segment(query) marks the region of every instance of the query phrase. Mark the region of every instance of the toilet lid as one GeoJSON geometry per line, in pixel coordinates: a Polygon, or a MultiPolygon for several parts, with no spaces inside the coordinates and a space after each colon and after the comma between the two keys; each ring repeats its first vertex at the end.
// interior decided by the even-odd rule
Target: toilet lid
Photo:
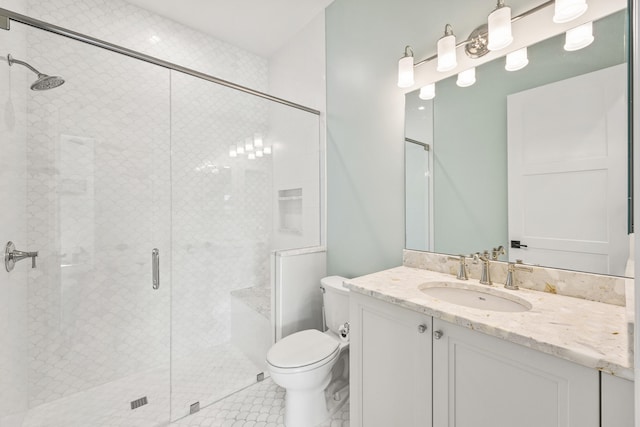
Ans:
{"type": "Polygon", "coordinates": [[[339,349],[339,342],[327,335],[315,329],[311,329],[298,332],[288,336],[278,342],[272,346],[267,355],[267,362],[273,366],[283,368],[295,368],[310,365],[318,362],[334,354],[339,349]]]}

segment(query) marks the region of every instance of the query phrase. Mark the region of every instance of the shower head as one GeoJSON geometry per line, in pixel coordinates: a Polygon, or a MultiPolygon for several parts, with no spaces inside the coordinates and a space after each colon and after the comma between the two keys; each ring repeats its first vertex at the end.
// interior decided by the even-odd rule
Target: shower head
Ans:
{"type": "Polygon", "coordinates": [[[8,65],[11,66],[15,63],[24,66],[36,74],[39,78],[30,86],[31,90],[38,91],[52,89],[64,84],[65,80],[61,77],[57,76],[50,76],[42,73],[27,63],[23,61],[15,59],[8,53],[7,58],[8,65]]]}

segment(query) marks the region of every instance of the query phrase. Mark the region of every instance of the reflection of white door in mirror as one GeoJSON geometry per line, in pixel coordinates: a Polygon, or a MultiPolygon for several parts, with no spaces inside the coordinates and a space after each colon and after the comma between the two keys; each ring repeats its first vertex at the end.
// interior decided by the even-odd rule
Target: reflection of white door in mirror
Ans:
{"type": "Polygon", "coordinates": [[[520,258],[526,263],[606,274],[623,275],[628,254],[627,215],[627,64],[615,66],[508,96],[508,165],[509,241],[519,241],[527,247],[509,249],[510,262],[520,258]]]}

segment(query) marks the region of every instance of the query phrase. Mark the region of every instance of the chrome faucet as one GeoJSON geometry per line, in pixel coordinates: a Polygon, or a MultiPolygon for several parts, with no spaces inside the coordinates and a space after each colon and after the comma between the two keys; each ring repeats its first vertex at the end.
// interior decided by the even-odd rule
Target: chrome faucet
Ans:
{"type": "Polygon", "coordinates": [[[31,258],[32,262],[32,268],[36,268],[36,258],[38,255],[37,251],[33,252],[29,252],[16,250],[13,242],[9,241],[6,245],[5,250],[5,267],[7,272],[11,272],[14,267],[16,262],[27,258],[31,258]]]}
{"type": "Polygon", "coordinates": [[[491,254],[491,259],[494,261],[498,260],[498,258],[501,254],[502,255],[506,254],[505,248],[501,245],[497,247],[499,248],[493,248],[491,254]]]}
{"type": "Polygon", "coordinates": [[[490,268],[490,264],[491,258],[488,251],[486,249],[481,256],[478,252],[477,256],[480,261],[482,261],[482,271],[481,276],[480,283],[491,286],[493,284],[491,279],[490,268]]]}
{"type": "Polygon", "coordinates": [[[507,276],[504,287],[511,290],[518,290],[519,288],[515,281],[514,275],[516,270],[526,271],[533,272],[532,268],[521,265],[517,263],[510,262],[508,265],[508,269],[507,276]]]}
{"type": "Polygon", "coordinates": [[[460,280],[468,280],[468,275],[466,261],[466,257],[460,254],[458,258],[454,257],[449,257],[450,260],[459,260],[460,263],[459,266],[456,278],[460,280]]]}

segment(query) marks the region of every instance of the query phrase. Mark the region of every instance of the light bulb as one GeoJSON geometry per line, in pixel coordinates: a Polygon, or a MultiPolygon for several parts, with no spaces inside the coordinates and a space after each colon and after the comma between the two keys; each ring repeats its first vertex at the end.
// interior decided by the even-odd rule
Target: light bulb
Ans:
{"type": "Polygon", "coordinates": [[[454,69],[457,65],[456,43],[456,39],[451,26],[448,23],[445,27],[445,35],[439,39],[437,43],[437,71],[444,72],[454,69]]]}
{"type": "Polygon", "coordinates": [[[263,157],[263,150],[261,149],[256,149],[255,154],[255,156],[259,158],[262,157],[263,157]]]}
{"type": "Polygon", "coordinates": [[[414,83],[414,71],[413,56],[413,52],[410,46],[405,46],[405,56],[400,59],[398,63],[398,81],[397,83],[398,87],[403,88],[411,87],[414,83]]]}
{"type": "Polygon", "coordinates": [[[593,30],[593,22],[589,22],[569,30],[566,32],[566,36],[564,48],[567,51],[575,51],[583,48],[588,46],[594,41],[593,30]]]}
{"type": "Polygon", "coordinates": [[[584,14],[587,11],[588,7],[586,0],[555,0],[555,9],[553,18],[553,22],[558,23],[565,23],[573,20],[584,14]]]}
{"type": "Polygon", "coordinates": [[[229,149],[229,156],[233,158],[233,157],[237,157],[237,152],[236,147],[235,145],[231,145],[229,149]]]}
{"type": "Polygon", "coordinates": [[[510,53],[506,56],[506,60],[505,69],[508,71],[516,71],[521,69],[525,67],[529,63],[528,58],[527,48],[525,47],[510,53]]]}
{"type": "Polygon", "coordinates": [[[505,6],[503,0],[498,0],[498,7],[488,16],[488,43],[487,47],[490,51],[494,51],[503,49],[510,45],[513,40],[511,24],[511,7],[505,6]]]}
{"type": "Polygon", "coordinates": [[[419,98],[423,100],[429,100],[435,98],[435,83],[431,83],[431,84],[421,87],[419,94],[419,98]]]}
{"type": "Polygon", "coordinates": [[[249,152],[251,153],[248,153],[248,159],[250,160],[254,160],[256,157],[254,153],[253,152],[249,152]]]}
{"type": "Polygon", "coordinates": [[[272,153],[272,149],[271,146],[265,146],[263,151],[265,152],[263,153],[268,155],[272,153]]]}
{"type": "Polygon", "coordinates": [[[237,145],[236,152],[237,150],[237,154],[244,154],[245,152],[244,148],[244,144],[243,142],[239,142],[237,145]]]}

